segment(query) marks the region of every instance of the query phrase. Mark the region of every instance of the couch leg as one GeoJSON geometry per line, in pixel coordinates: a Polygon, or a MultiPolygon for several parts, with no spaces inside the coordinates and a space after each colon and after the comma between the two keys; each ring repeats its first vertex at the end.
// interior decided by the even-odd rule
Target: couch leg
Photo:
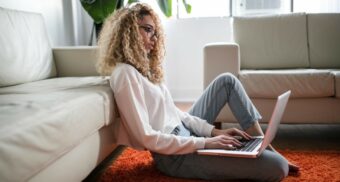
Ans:
{"type": "Polygon", "coordinates": [[[222,122],[216,122],[216,121],[213,123],[216,129],[222,129],[222,122]]]}

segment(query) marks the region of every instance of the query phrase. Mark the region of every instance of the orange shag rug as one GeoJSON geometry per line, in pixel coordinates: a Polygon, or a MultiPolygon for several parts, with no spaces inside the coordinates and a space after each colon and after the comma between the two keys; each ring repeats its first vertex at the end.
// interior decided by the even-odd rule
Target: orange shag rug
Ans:
{"type": "MultiPolygon", "coordinates": [[[[166,176],[159,172],[155,167],[150,152],[146,151],[138,151],[130,148],[126,148],[113,164],[104,172],[100,179],[101,182],[121,182],[128,181],[135,182],[133,181],[143,182],[141,181],[150,182],[204,182],[204,180],[196,180],[182,179],[166,176]]],[[[284,155],[290,161],[300,166],[300,174],[293,176],[289,176],[282,181],[285,182],[340,182],[340,151],[285,151],[280,150],[280,153],[284,155]]]]}

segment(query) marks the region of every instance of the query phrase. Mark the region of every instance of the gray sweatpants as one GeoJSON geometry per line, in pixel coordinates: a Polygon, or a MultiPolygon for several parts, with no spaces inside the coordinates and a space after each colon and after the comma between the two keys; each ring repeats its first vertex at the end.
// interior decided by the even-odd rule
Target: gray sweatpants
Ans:
{"type": "MultiPolygon", "coordinates": [[[[193,178],[211,180],[242,179],[247,179],[259,181],[281,181],[288,173],[288,163],[286,159],[278,153],[266,150],[257,158],[253,159],[215,156],[199,155],[194,153],[183,155],[165,155],[152,153],[157,169],[169,176],[187,178],[193,178]]],[[[206,120],[212,124],[223,107],[227,102],[234,115],[237,119],[240,125],[244,130],[252,126],[254,122],[261,118],[258,112],[245,92],[243,87],[236,77],[231,74],[225,73],[216,78],[208,87],[203,94],[193,106],[188,113],[206,120]]],[[[177,135],[184,136],[197,135],[182,125],[176,133],[177,135]]]]}

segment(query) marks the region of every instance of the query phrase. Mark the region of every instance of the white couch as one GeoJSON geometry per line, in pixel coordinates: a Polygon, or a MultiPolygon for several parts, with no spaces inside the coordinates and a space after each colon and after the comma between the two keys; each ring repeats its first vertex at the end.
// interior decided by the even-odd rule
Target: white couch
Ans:
{"type": "Polygon", "coordinates": [[[0,122],[0,181],[81,181],[107,156],[117,147],[113,142],[112,127],[111,123],[116,116],[112,93],[107,78],[99,77],[94,67],[96,47],[73,47],[51,48],[48,39],[42,16],[38,14],[5,9],[0,7],[0,122]]]}
{"type": "MultiPolygon", "coordinates": [[[[340,123],[340,14],[315,14],[294,13],[293,14],[241,17],[237,17],[233,18],[233,34],[234,42],[228,43],[212,43],[205,46],[204,51],[204,88],[219,74],[225,72],[230,72],[237,76],[244,86],[246,91],[262,115],[265,122],[269,120],[275,103],[275,98],[280,94],[287,90],[292,90],[292,94],[281,123],[340,123]]],[[[236,120],[230,111],[229,107],[225,107],[217,118],[217,121],[226,122],[235,122],[236,120]]]]}

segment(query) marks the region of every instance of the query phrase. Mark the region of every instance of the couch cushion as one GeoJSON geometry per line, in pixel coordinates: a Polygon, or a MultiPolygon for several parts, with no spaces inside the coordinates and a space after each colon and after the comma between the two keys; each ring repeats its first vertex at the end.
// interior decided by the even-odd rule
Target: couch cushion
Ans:
{"type": "Polygon", "coordinates": [[[0,87],[24,83],[43,79],[55,76],[56,74],[56,69],[53,60],[51,47],[50,47],[42,16],[40,14],[23,12],[19,11],[5,9],[0,7],[0,47],[1,45],[0,54],[0,87]]]}
{"type": "Polygon", "coordinates": [[[333,70],[331,71],[335,78],[335,96],[338,98],[340,98],[340,70],[333,70]]]}
{"type": "Polygon", "coordinates": [[[273,68],[277,69],[284,68],[305,68],[309,67],[307,44],[306,15],[303,13],[298,13],[294,14],[262,16],[246,17],[235,17],[233,25],[235,42],[239,44],[240,48],[241,69],[269,69],[273,68]]]}
{"type": "Polygon", "coordinates": [[[92,86],[101,85],[106,85],[108,81],[109,77],[105,77],[103,78],[99,76],[91,76],[87,77],[62,77],[54,78],[38,81],[23,84],[12,86],[0,88],[0,94],[20,94],[33,93],[52,92],[71,89],[78,88],[84,88],[92,86]]]}
{"type": "Polygon", "coordinates": [[[310,53],[310,60],[311,68],[340,68],[340,13],[334,14],[308,14],[308,33],[310,53]]]}
{"type": "Polygon", "coordinates": [[[288,90],[292,91],[291,98],[313,98],[334,96],[334,75],[328,70],[301,69],[297,69],[293,70],[242,70],[239,76],[239,78],[250,97],[255,98],[275,98],[279,95],[288,90]]]}
{"type": "MultiPolygon", "coordinates": [[[[92,84],[95,79],[85,78],[85,80],[92,80],[87,87],[83,78],[61,78],[57,80],[51,80],[48,83],[44,80],[46,87],[42,87],[39,91],[27,90],[23,88],[19,88],[17,93],[9,94],[0,94],[0,178],[5,181],[26,181],[35,174],[56,160],[81,142],[85,138],[111,122],[114,109],[112,92],[107,82],[97,78],[97,85],[92,84]],[[72,88],[71,82],[76,83],[72,88]],[[51,91],[53,86],[55,86],[55,90],[51,91]],[[82,83],[81,86],[77,82],[82,83]],[[62,82],[66,83],[63,86],[62,82]]],[[[39,85],[37,82],[27,86],[39,85]]]]}

